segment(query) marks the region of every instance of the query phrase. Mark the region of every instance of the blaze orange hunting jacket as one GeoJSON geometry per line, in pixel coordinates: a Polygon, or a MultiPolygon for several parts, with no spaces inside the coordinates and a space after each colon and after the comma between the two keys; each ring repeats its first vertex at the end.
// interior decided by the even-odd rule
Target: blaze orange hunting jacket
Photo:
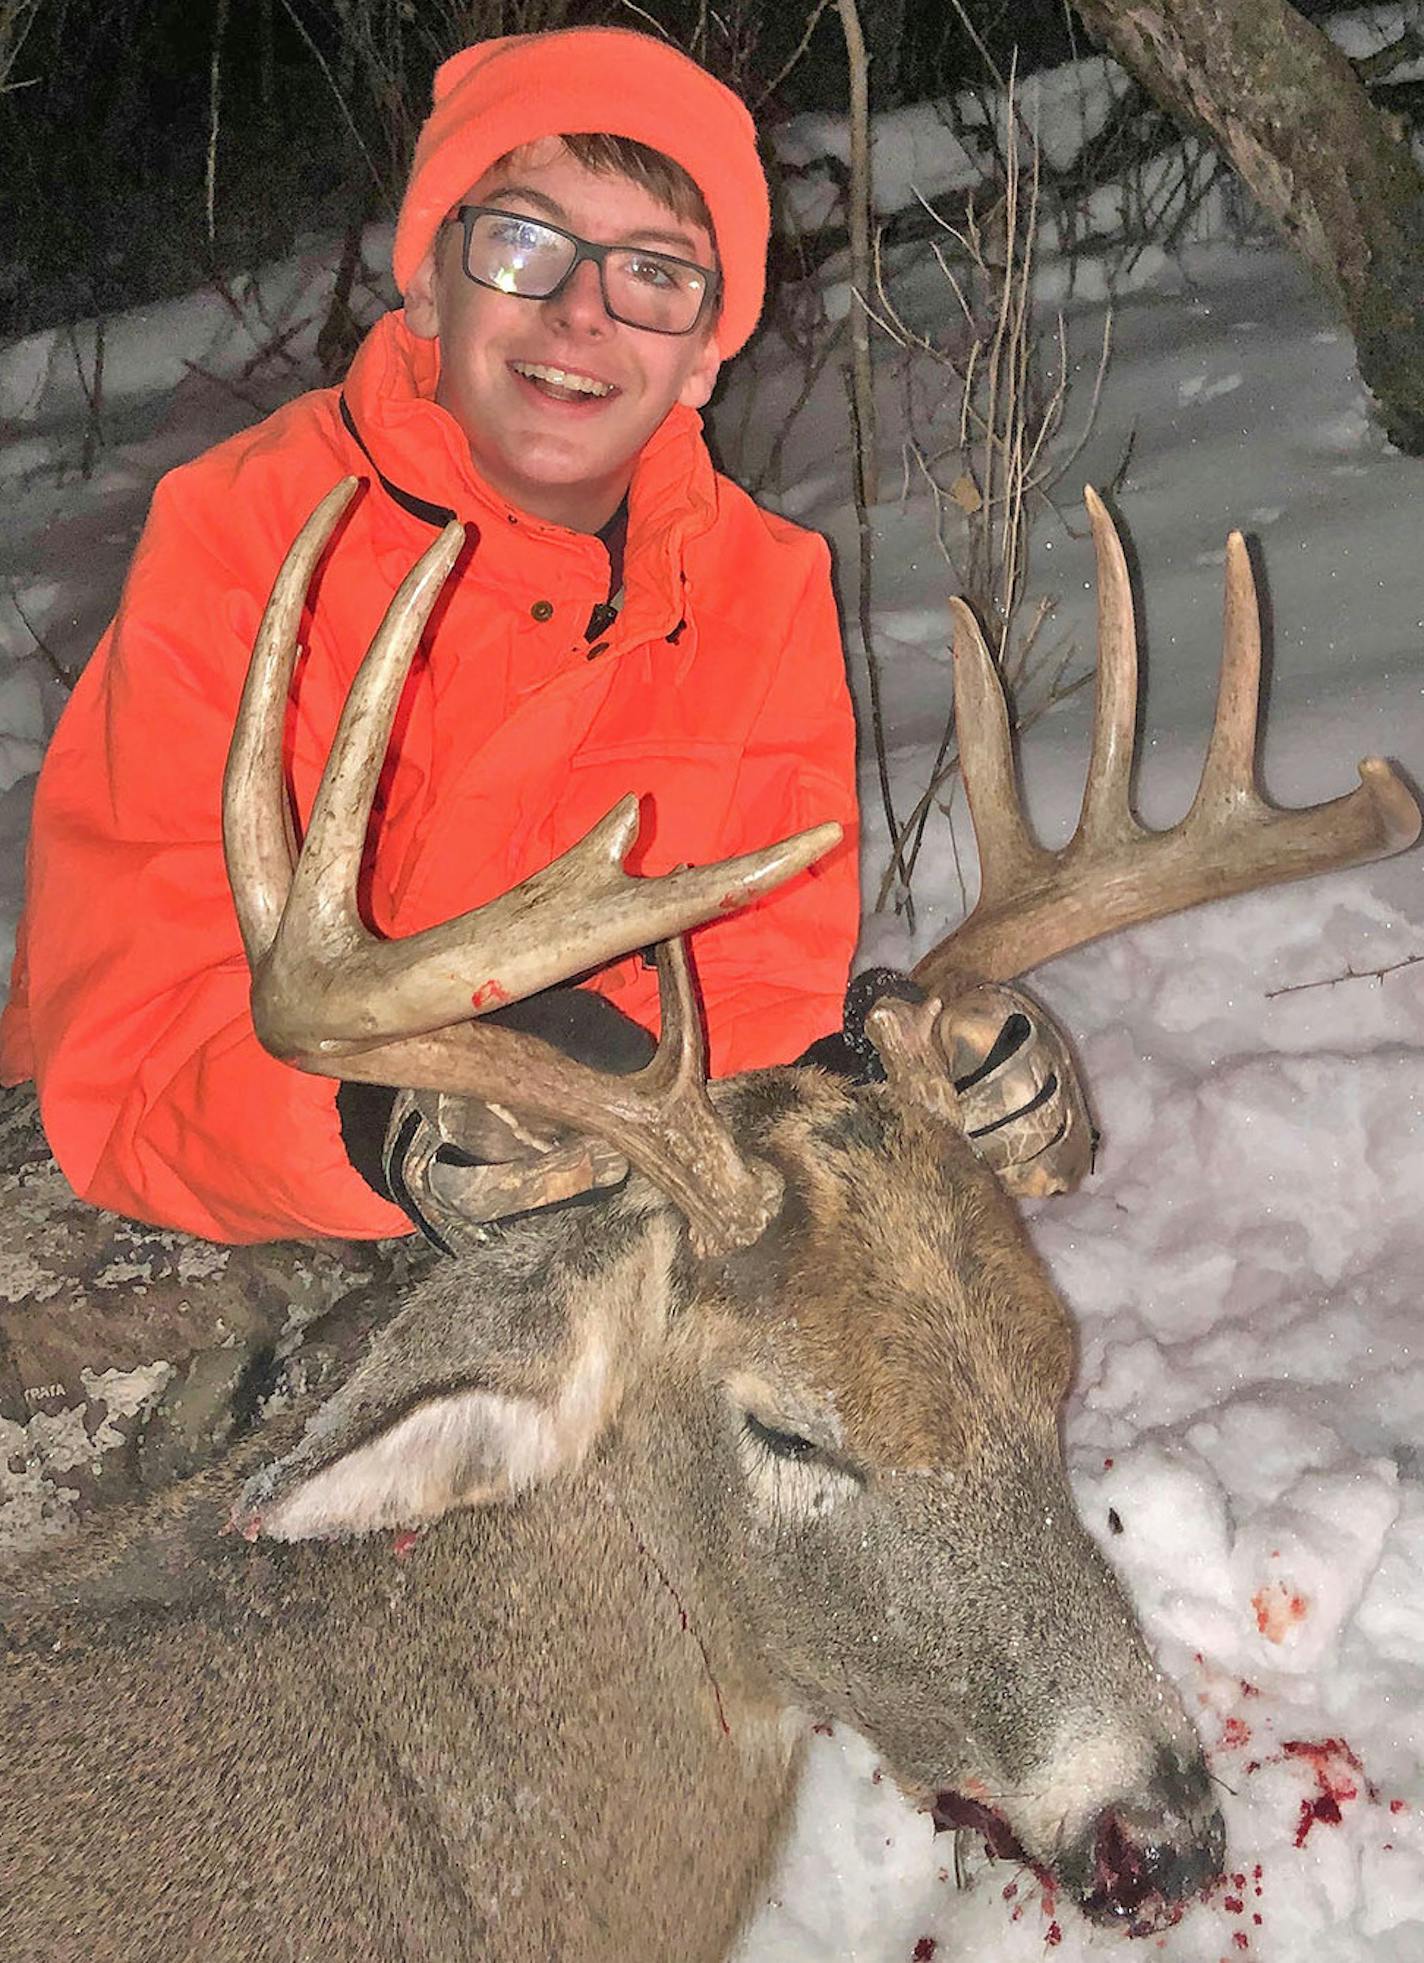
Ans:
{"type": "MultiPolygon", "coordinates": [[[[824,543],[764,511],[712,469],[694,412],[676,407],[642,453],[631,490],[623,608],[601,641],[585,633],[610,581],[604,544],[511,510],[475,476],[459,426],[432,399],[439,355],[392,313],[369,334],[343,387],[305,396],[161,481],[117,612],[62,716],[39,779],[13,991],[0,1028],[0,1075],[36,1079],[49,1142],[73,1187],[96,1204],[223,1241],[406,1233],[411,1225],[348,1165],[335,1112],[336,1085],[271,1059],[256,1042],[248,1007],[248,976],[222,860],[219,787],[250,646],[276,571],[297,530],[324,493],[349,472],[367,479],[315,577],[287,723],[288,773],[304,822],[347,688],[396,586],[452,510],[471,540],[411,670],[373,820],[368,919],[384,935],[407,935],[503,892],[571,845],[627,791],[643,794],[644,826],[631,866],[648,874],[748,850],[823,819],[840,820],[849,838],[830,858],[756,906],[692,937],[716,1075],[788,1060],[838,1021],[858,920],[852,722],[824,543]]],[[[656,977],[635,957],[600,973],[592,984],[645,1025],[656,1023],[656,977]]]]}

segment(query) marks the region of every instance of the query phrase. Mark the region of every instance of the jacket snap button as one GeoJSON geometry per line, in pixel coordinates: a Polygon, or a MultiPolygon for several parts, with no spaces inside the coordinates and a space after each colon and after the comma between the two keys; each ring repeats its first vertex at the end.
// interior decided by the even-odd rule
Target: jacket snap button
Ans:
{"type": "Polygon", "coordinates": [[[536,622],[545,623],[552,618],[555,610],[553,603],[547,599],[534,602],[530,609],[531,616],[536,622]]]}

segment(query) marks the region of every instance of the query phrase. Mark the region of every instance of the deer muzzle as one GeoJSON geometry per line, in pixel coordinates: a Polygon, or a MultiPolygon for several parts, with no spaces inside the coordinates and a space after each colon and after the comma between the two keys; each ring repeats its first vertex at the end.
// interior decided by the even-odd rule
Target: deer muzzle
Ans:
{"type": "Polygon", "coordinates": [[[1221,1872],[1225,1853],[1225,1831],[1222,1816],[1212,1799],[1205,1766],[1199,1755],[1187,1758],[1173,1748],[1163,1748],[1145,1794],[1139,1799],[1103,1807],[1061,1859],[1058,1875],[1090,1919],[1105,1923],[1155,1924],[1172,1906],[1200,1891],[1221,1872]]]}
{"type": "Polygon", "coordinates": [[[1130,1927],[1138,1935],[1174,1921],[1177,1906],[1205,1888],[1222,1870],[1225,1854],[1225,1828],[1200,1755],[1163,1746],[1144,1790],[1101,1807],[1051,1864],[1033,1857],[1007,1820],[991,1806],[955,1791],[936,1795],[932,1813],[937,1827],[967,1830],[981,1837],[989,1855],[1026,1864],[1074,1898],[1087,1918],[1096,1923],[1130,1927]]]}

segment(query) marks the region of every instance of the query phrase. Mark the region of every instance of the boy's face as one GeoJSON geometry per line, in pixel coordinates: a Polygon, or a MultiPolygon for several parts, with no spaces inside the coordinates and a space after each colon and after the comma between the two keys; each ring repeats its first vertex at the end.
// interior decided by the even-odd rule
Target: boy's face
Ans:
{"type": "MultiPolygon", "coordinates": [[[[404,298],[406,319],[414,334],[439,340],[441,367],[435,399],[460,423],[478,471],[493,488],[527,513],[577,530],[596,531],[612,516],[627,489],[638,453],[675,403],[701,408],[709,398],[720,363],[713,323],[676,337],[615,322],[604,309],[597,265],[585,261],[557,296],[538,301],[501,293],[470,281],[462,270],[459,227],[446,226],[404,298]],[[609,385],[608,394],[573,393],[527,373],[531,364],[609,385]]],[[[593,243],[640,245],[711,267],[715,260],[706,229],[679,217],[629,178],[593,173],[575,160],[557,137],[529,144],[479,179],[462,202],[490,205],[545,219],[593,243]]]]}

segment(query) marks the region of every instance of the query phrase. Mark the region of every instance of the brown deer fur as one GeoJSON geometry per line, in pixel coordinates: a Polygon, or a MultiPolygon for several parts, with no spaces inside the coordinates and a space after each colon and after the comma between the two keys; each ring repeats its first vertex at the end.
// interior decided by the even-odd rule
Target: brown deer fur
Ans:
{"type": "Polygon", "coordinates": [[[998,1805],[1028,1853],[1084,1898],[1105,1890],[1103,1820],[1148,1842],[1171,1893],[1199,1884],[1221,1857],[1220,1829],[1191,1727],[1147,1656],[1126,1599],[1074,1514],[1055,1429],[1072,1362],[1068,1323],[1010,1203],[957,1135],[883,1088],[852,1091],[804,1070],[743,1079],[716,1094],[742,1145],[773,1162],[787,1183],[780,1218],[750,1250],[701,1260],[678,1216],[637,1176],[616,1199],[512,1230],[485,1255],[449,1264],[402,1307],[319,1414],[276,1421],[182,1491],[12,1576],[4,1598],[7,1785],[0,1879],[7,1963],[465,1963],[716,1963],[756,1908],[780,1844],[810,1720],[858,1727],[912,1796],[952,1787],[998,1805]],[[237,1533],[219,1533],[240,1490],[237,1533]]]}

